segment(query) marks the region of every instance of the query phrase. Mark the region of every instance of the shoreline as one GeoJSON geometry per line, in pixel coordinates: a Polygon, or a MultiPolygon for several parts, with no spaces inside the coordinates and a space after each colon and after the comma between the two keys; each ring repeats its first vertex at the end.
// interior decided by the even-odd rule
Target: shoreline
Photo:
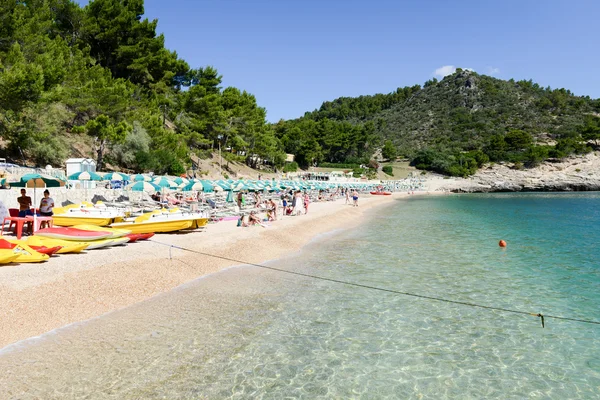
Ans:
{"type": "Polygon", "coordinates": [[[155,241],[136,243],[127,246],[93,251],[86,254],[61,255],[41,264],[24,264],[0,268],[0,294],[6,305],[0,312],[0,351],[76,323],[93,319],[138,303],[228,268],[245,265],[238,262],[199,255],[168,247],[174,245],[249,263],[258,264],[281,259],[298,253],[306,246],[319,240],[319,236],[340,230],[350,229],[362,223],[371,209],[391,204],[394,200],[411,197],[405,193],[396,193],[391,196],[362,196],[358,208],[344,205],[344,200],[311,204],[308,214],[297,217],[284,217],[266,227],[236,228],[236,221],[225,221],[210,225],[203,231],[180,234],[159,234],[154,237],[155,241]]]}
{"type": "Polygon", "coordinates": [[[596,151],[585,155],[569,157],[563,160],[545,161],[535,168],[527,169],[515,169],[513,164],[505,163],[491,164],[477,171],[473,176],[466,178],[452,178],[439,176],[427,183],[434,186],[436,190],[458,193],[535,192],[577,192],[600,191],[600,152],[596,151]]]}

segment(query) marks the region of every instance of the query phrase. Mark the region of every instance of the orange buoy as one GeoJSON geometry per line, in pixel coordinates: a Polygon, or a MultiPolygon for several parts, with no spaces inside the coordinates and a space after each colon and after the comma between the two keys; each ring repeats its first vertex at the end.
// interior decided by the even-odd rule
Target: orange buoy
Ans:
{"type": "Polygon", "coordinates": [[[502,240],[499,241],[499,246],[502,247],[506,247],[507,245],[506,241],[502,240]]]}

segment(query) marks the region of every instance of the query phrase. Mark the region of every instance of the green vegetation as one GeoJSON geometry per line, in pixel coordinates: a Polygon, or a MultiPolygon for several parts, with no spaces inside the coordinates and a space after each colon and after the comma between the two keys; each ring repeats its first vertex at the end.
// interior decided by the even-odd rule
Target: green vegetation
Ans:
{"type": "Polygon", "coordinates": [[[390,176],[393,176],[393,167],[391,165],[387,165],[382,167],[382,171],[386,174],[390,176]]]}
{"type": "Polygon", "coordinates": [[[143,0],[93,0],[83,8],[71,0],[34,0],[22,2],[0,1],[0,136],[6,144],[4,151],[6,156],[32,161],[38,164],[59,164],[74,152],[75,144],[96,158],[99,167],[106,162],[138,171],[152,170],[158,173],[182,173],[189,164],[191,154],[203,157],[220,146],[233,154],[244,155],[244,161],[253,166],[262,161],[280,167],[285,159],[283,147],[265,118],[267,112],[256,104],[255,96],[236,88],[220,88],[222,78],[214,67],[192,68],[174,52],[164,48],[164,36],[156,34],[157,21],[142,19],[144,11],[143,0]]]}
{"type": "Polygon", "coordinates": [[[295,162],[290,162],[292,163],[287,163],[283,168],[283,172],[295,172],[297,171],[299,167],[297,163],[295,162]]]}
{"type": "MultiPolygon", "coordinates": [[[[321,168],[325,168],[344,169],[352,169],[356,168],[360,166],[359,164],[354,164],[334,163],[328,163],[324,162],[319,164],[320,169],[321,168]]],[[[369,161],[365,161],[366,164],[369,161]]]]}
{"type": "Polygon", "coordinates": [[[286,153],[294,154],[298,167],[327,165],[354,170],[356,175],[372,175],[377,168],[360,169],[359,165],[369,165],[376,154],[392,162],[400,155],[419,168],[457,176],[467,176],[487,162],[510,162],[525,169],[549,158],[561,158],[600,147],[600,100],[577,96],[564,89],[543,88],[531,81],[504,81],[461,69],[439,81],[435,79],[388,93],[325,101],[320,108],[297,119],[270,124],[266,122],[266,110],[258,105],[253,95],[234,87],[221,88],[222,77],[213,66],[191,67],[174,52],[164,48],[165,38],[156,33],[157,21],[143,19],[144,9],[143,0],[93,0],[83,8],[72,0],[0,1],[0,137],[4,146],[2,155],[42,164],[61,164],[64,159],[81,151],[96,158],[99,166],[107,163],[136,171],[152,170],[158,173],[178,174],[185,171],[193,158],[208,158],[220,148],[225,160],[243,162],[255,168],[264,163],[279,169],[284,167],[286,153]]]}
{"type": "Polygon", "coordinates": [[[591,150],[591,145],[599,146],[600,140],[600,100],[577,96],[564,89],[543,88],[531,81],[505,81],[457,68],[457,72],[441,80],[433,79],[420,86],[400,88],[391,93],[340,99],[323,103],[320,109],[306,114],[300,119],[277,123],[274,129],[288,152],[298,152],[301,166],[328,161],[341,163],[360,162],[372,157],[376,149],[380,148],[383,159],[394,159],[398,154],[408,157],[413,165],[419,168],[456,176],[468,176],[488,161],[518,163],[524,167],[534,166],[548,157],[561,158],[573,154],[582,154],[591,150]],[[288,138],[302,136],[302,143],[312,143],[304,148],[288,138]]]}

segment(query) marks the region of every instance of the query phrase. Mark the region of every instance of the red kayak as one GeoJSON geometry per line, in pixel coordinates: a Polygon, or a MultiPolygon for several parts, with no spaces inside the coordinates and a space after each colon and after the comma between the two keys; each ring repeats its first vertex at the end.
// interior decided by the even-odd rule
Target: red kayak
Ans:
{"type": "Polygon", "coordinates": [[[58,252],[58,251],[62,249],[62,246],[49,247],[43,246],[31,246],[30,244],[29,248],[30,247],[34,250],[40,253],[49,255],[50,256],[58,252]]]}
{"type": "Polygon", "coordinates": [[[371,195],[390,195],[393,193],[389,192],[375,191],[370,192],[371,195]]]}
{"type": "MultiPolygon", "coordinates": [[[[43,246],[33,246],[29,245],[29,247],[39,253],[46,254],[50,256],[54,254],[59,251],[62,247],[62,246],[49,247],[43,246]]],[[[0,239],[0,249],[12,249],[19,245],[12,243],[3,239],[0,239]]]]}
{"type": "Polygon", "coordinates": [[[131,233],[133,234],[130,234],[124,235],[129,238],[129,243],[131,243],[135,242],[139,240],[146,240],[155,235],[153,234],[155,233],[149,233],[137,234],[131,233]]]}
{"type": "Polygon", "coordinates": [[[35,232],[35,235],[56,239],[82,241],[90,241],[104,239],[112,236],[112,232],[100,231],[90,231],[68,227],[54,227],[48,228],[41,229],[35,232]]]}

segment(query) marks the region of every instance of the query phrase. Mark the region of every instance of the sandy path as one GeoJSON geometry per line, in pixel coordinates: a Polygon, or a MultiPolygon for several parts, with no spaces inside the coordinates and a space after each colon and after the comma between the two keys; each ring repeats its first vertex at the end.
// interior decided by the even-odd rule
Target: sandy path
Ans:
{"type": "Polygon", "coordinates": [[[165,243],[254,263],[260,263],[285,256],[299,250],[317,235],[339,229],[345,229],[355,226],[363,220],[366,211],[374,207],[387,204],[404,195],[397,194],[393,196],[362,196],[359,207],[344,206],[344,200],[311,204],[307,215],[283,218],[267,227],[237,228],[235,220],[209,225],[204,231],[182,234],[161,234],[154,237],[155,242],[147,241],[116,248],[91,251],[85,254],[62,255],[42,264],[24,264],[0,268],[0,348],[23,339],[30,338],[71,323],[88,319],[136,303],[189,281],[239,263],[191,253],[156,243],[165,243]]]}

